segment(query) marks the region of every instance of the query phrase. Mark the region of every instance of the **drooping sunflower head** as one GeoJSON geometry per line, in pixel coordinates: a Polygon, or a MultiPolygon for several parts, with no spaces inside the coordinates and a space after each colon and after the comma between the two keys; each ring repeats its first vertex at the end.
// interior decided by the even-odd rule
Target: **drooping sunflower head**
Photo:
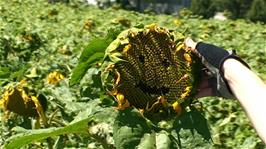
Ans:
{"type": "Polygon", "coordinates": [[[44,113],[46,111],[47,107],[47,101],[44,95],[40,94],[37,94],[34,90],[30,90],[28,87],[23,84],[19,83],[21,84],[8,86],[4,92],[0,101],[0,106],[6,111],[14,112],[15,113],[22,116],[31,117],[40,117],[43,121],[47,121],[44,113]]]}
{"type": "MultiPolygon", "coordinates": [[[[183,37],[176,33],[172,33],[166,29],[158,27],[155,25],[149,25],[142,29],[130,29],[121,33],[113,43],[107,48],[106,57],[110,65],[106,66],[103,72],[111,70],[115,72],[115,78],[113,82],[112,94],[115,96],[121,109],[125,108],[124,106],[130,105],[143,110],[146,112],[157,112],[162,109],[166,109],[170,107],[178,112],[181,109],[177,109],[183,102],[190,98],[195,88],[195,78],[193,75],[195,62],[190,52],[185,50],[184,51],[183,37]]],[[[104,80],[107,77],[103,77],[104,80]]]]}

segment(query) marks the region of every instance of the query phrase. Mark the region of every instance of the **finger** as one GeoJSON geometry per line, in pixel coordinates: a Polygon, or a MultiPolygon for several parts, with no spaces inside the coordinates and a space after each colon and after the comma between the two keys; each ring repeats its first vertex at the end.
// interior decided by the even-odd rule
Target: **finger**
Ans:
{"type": "Polygon", "coordinates": [[[199,98],[212,96],[216,96],[214,93],[213,89],[210,87],[208,88],[200,89],[196,95],[195,94],[195,98],[199,98]]]}
{"type": "Polygon", "coordinates": [[[201,72],[200,77],[201,79],[198,87],[196,96],[194,97],[198,98],[212,96],[218,96],[216,86],[217,86],[216,82],[216,78],[208,75],[208,72],[207,74],[206,69],[203,69],[201,72]]]}
{"type": "Polygon", "coordinates": [[[212,86],[209,82],[209,80],[207,76],[205,76],[207,75],[203,76],[197,90],[197,93],[195,97],[198,98],[211,96],[215,96],[215,92],[212,86]]]}
{"type": "Polygon", "coordinates": [[[192,51],[191,47],[185,46],[185,51],[187,52],[188,51],[192,51]]]}

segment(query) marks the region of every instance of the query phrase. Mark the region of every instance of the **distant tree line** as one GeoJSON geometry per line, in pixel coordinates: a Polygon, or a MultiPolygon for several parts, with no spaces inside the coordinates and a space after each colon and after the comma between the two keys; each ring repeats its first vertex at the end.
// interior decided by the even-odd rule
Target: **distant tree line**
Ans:
{"type": "Polygon", "coordinates": [[[266,22],[266,0],[166,0],[113,0],[118,4],[119,4],[124,8],[131,8],[133,7],[128,7],[126,6],[130,6],[130,2],[134,1],[136,5],[133,10],[140,11],[140,7],[143,2],[158,3],[166,3],[171,1],[176,1],[177,4],[180,4],[185,6],[186,8],[189,3],[190,5],[190,10],[195,14],[201,15],[205,18],[209,18],[214,16],[216,12],[225,12],[228,16],[229,18],[236,19],[241,18],[248,19],[252,21],[257,21],[266,22]],[[185,1],[186,5],[184,5],[185,1]]]}
{"type": "Polygon", "coordinates": [[[54,3],[58,2],[69,3],[71,1],[69,0],[48,0],[49,3],[54,3]]]}
{"type": "Polygon", "coordinates": [[[228,12],[230,17],[234,19],[239,18],[245,18],[253,21],[257,21],[266,22],[266,0],[192,0],[190,10],[195,14],[201,15],[205,18],[209,18],[213,16],[214,16],[215,12],[228,12]]]}
{"type": "MultiPolygon", "coordinates": [[[[95,0],[100,8],[106,8],[111,6],[114,4],[118,4],[122,9],[126,9],[138,11],[142,12],[146,8],[150,5],[160,7],[160,5],[154,5],[157,4],[163,4],[167,3],[171,6],[176,5],[180,6],[178,9],[184,7],[190,7],[192,13],[202,16],[205,18],[209,18],[214,16],[216,12],[225,12],[229,18],[236,19],[241,18],[248,19],[252,21],[257,21],[266,22],[266,0],[95,0]]],[[[74,1],[82,1],[86,2],[88,0],[47,0],[51,3],[61,2],[68,3],[74,1]]],[[[159,13],[171,13],[170,7],[166,7],[166,11],[162,11],[159,13]]],[[[177,9],[176,7],[172,8],[177,9]]]]}
{"type": "MultiPolygon", "coordinates": [[[[176,1],[177,4],[182,4],[186,1],[186,8],[188,3],[189,5],[190,3],[190,10],[195,14],[201,15],[205,18],[209,18],[214,16],[216,12],[223,12],[227,13],[228,17],[235,19],[241,18],[248,19],[252,21],[257,21],[266,22],[266,0],[172,0],[170,1],[176,1]]],[[[139,10],[141,3],[145,2],[156,3],[162,3],[171,2],[168,0],[169,1],[163,0],[115,0],[116,2],[122,6],[122,8],[127,8],[126,6],[130,5],[129,1],[134,1],[136,4],[135,10],[139,10]]]]}

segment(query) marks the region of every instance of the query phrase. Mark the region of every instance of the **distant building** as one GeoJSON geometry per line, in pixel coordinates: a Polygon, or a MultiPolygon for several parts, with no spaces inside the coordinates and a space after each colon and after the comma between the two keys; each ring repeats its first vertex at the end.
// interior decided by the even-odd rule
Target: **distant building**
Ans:
{"type": "Polygon", "coordinates": [[[85,0],[87,4],[92,5],[97,5],[97,0],[85,0]]]}
{"type": "Polygon", "coordinates": [[[221,20],[222,21],[227,20],[227,18],[224,13],[225,12],[217,12],[213,18],[217,20],[221,20]]]}

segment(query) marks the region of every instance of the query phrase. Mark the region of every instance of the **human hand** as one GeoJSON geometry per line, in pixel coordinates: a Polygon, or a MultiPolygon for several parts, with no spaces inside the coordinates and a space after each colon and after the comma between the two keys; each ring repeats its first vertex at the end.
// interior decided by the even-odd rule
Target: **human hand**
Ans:
{"type": "Polygon", "coordinates": [[[236,98],[232,94],[229,87],[226,82],[226,81],[221,73],[220,69],[220,65],[222,64],[224,60],[230,56],[229,52],[221,48],[217,47],[213,45],[202,43],[203,42],[198,43],[194,41],[190,38],[186,38],[184,41],[185,46],[185,50],[190,50],[200,58],[202,62],[205,67],[202,71],[201,74],[201,81],[199,85],[197,94],[196,96],[197,98],[209,96],[217,96],[227,98],[236,98]]]}
{"type": "Polygon", "coordinates": [[[196,48],[197,43],[194,41],[189,37],[187,38],[186,38],[184,42],[186,47],[186,50],[192,50],[194,53],[196,48]]]}

